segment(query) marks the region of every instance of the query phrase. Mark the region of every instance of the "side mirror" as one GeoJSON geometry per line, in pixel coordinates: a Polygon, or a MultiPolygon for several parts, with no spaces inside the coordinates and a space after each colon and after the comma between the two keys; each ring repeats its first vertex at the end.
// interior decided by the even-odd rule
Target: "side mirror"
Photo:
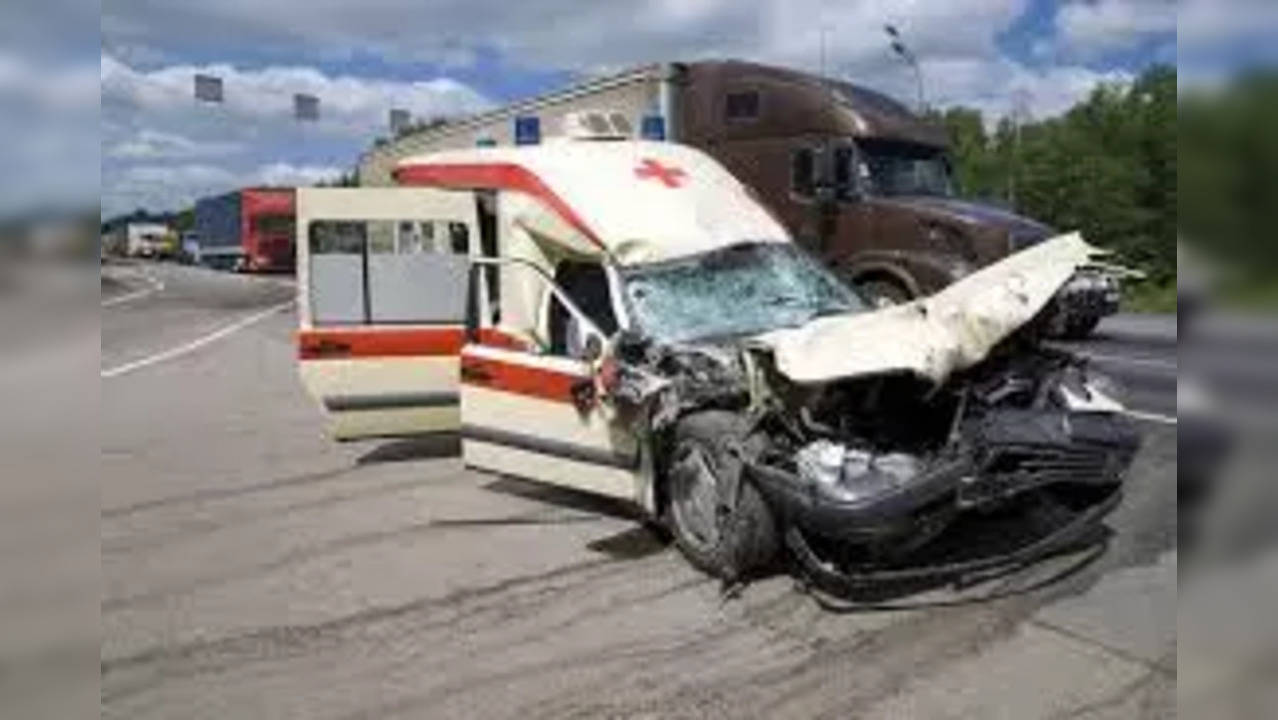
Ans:
{"type": "Polygon", "coordinates": [[[590,333],[586,339],[580,354],[580,359],[589,364],[594,364],[603,355],[603,342],[597,334],[590,333]]]}

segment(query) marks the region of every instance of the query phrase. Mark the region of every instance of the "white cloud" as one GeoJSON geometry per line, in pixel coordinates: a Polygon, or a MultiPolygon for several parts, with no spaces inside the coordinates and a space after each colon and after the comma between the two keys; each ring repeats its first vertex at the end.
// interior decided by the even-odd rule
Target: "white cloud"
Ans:
{"type": "Polygon", "coordinates": [[[320,182],[336,180],[342,173],[342,169],[337,167],[317,165],[302,165],[298,166],[281,162],[277,162],[259,167],[255,172],[251,181],[244,184],[261,185],[304,186],[314,185],[320,182]]]}
{"type": "Polygon", "coordinates": [[[295,93],[312,94],[320,99],[320,120],[316,125],[323,132],[364,136],[386,128],[389,108],[403,108],[420,117],[466,113],[488,106],[489,100],[471,88],[447,77],[405,82],[347,76],[331,76],[306,66],[274,66],[253,70],[242,70],[227,64],[197,66],[172,65],[149,71],[139,71],[103,53],[100,80],[103,106],[152,118],[202,115],[224,123],[293,124],[293,97],[295,93]],[[199,104],[193,97],[193,79],[196,74],[215,75],[223,80],[224,102],[217,104],[199,104]]]}
{"type": "Polygon", "coordinates": [[[732,55],[815,67],[819,53],[817,38],[823,25],[829,28],[828,60],[845,64],[887,54],[883,23],[894,22],[922,49],[941,56],[994,53],[993,38],[1024,12],[1028,0],[967,0],[961,3],[928,0],[621,0],[510,2],[503,0],[366,0],[357,4],[341,0],[282,0],[264,4],[256,0],[222,0],[216,3],[174,3],[157,0],[116,0],[102,10],[102,33],[117,45],[165,49],[178,37],[189,48],[207,43],[225,52],[230,46],[290,48],[337,57],[366,52],[394,59],[467,64],[479,49],[492,49],[516,63],[539,68],[590,70],[656,60],[732,55]]]}
{"type": "Polygon", "coordinates": [[[925,63],[924,68],[934,93],[929,96],[932,103],[941,106],[960,104],[981,109],[990,123],[1011,114],[1021,101],[1032,118],[1040,119],[1059,115],[1087,96],[1098,83],[1126,83],[1133,79],[1131,74],[1123,71],[1096,71],[1080,66],[1058,66],[1042,68],[1031,68],[1003,59],[992,61],[957,60],[925,63]]]}
{"type": "Polygon", "coordinates": [[[1057,42],[1068,52],[1087,57],[1093,57],[1108,52],[1130,48],[1154,35],[1177,32],[1177,4],[1176,0],[1076,0],[1061,6],[1056,17],[1057,42]]]}
{"type": "Polygon", "coordinates": [[[182,135],[144,128],[132,136],[113,145],[106,153],[108,157],[125,160],[181,159],[224,156],[238,153],[244,151],[244,144],[235,142],[197,141],[182,135]]]}
{"type": "Polygon", "coordinates": [[[103,164],[101,201],[106,215],[141,207],[172,209],[207,194],[250,184],[308,184],[338,175],[341,167],[353,167],[359,152],[387,129],[390,108],[404,108],[419,117],[468,113],[490,106],[488,99],[461,82],[441,77],[412,82],[329,74],[305,66],[273,66],[248,70],[228,64],[163,66],[142,71],[104,53],[100,58],[101,120],[98,134],[103,164]],[[200,72],[223,78],[225,102],[218,104],[200,104],[193,98],[193,77],[200,72]],[[293,93],[309,93],[321,98],[321,121],[300,123],[292,118],[293,93]]]}
{"type": "MultiPolygon", "coordinates": [[[[1054,34],[1036,43],[1032,68],[1005,55],[999,39],[1025,13],[1030,0],[759,0],[753,3],[736,0],[540,0],[535,3],[498,0],[298,0],[222,0],[216,3],[173,3],[160,0],[115,0],[102,10],[102,34],[107,48],[146,48],[151,57],[214,56],[235,57],[267,47],[280,56],[330,58],[379,57],[391,65],[411,59],[466,66],[483,53],[494,53],[502,67],[591,73],[651,61],[734,57],[813,70],[819,68],[823,36],[827,71],[903,99],[915,97],[911,70],[891,54],[882,26],[893,23],[921,60],[929,103],[974,105],[994,119],[1009,112],[1018,95],[1036,118],[1057,114],[1088,93],[1098,81],[1130,81],[1127,72],[1095,70],[1081,64],[1097,53],[1175,27],[1175,14],[1148,0],[1107,0],[1061,7],[1054,34]]],[[[106,52],[101,59],[102,142],[112,155],[103,170],[104,204],[117,204],[115,178],[128,179],[121,192],[168,192],[121,174],[132,160],[160,167],[159,159],[188,162],[188,185],[200,185],[192,166],[223,167],[233,182],[244,182],[280,160],[289,169],[350,167],[375,135],[385,133],[389,107],[407,107],[420,117],[470,112],[493,104],[479,90],[444,76],[413,82],[327,74],[307,66],[274,66],[250,69],[228,65],[138,65],[106,52]],[[219,75],[225,80],[226,100],[222,105],[197,104],[192,97],[192,76],[197,72],[219,75]],[[322,122],[301,124],[292,119],[291,97],[297,91],[320,96],[322,122]]]]}

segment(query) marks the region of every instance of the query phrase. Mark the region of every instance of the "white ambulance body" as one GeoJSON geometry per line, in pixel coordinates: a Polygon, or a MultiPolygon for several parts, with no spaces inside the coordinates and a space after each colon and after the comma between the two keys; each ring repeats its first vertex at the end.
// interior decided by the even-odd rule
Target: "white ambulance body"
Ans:
{"type": "Polygon", "coordinates": [[[300,373],[305,386],[331,416],[333,434],[340,439],[396,435],[454,429],[458,426],[457,376],[467,271],[471,255],[478,252],[475,199],[465,194],[421,189],[299,188],[297,192],[298,303],[300,324],[297,339],[300,373]]]}
{"type": "Polygon", "coordinates": [[[297,342],[304,384],[334,417],[336,436],[348,438],[460,429],[465,463],[479,468],[563,484],[652,506],[649,478],[634,434],[615,425],[607,404],[582,401],[592,390],[598,348],[628,321],[615,270],[621,266],[683,257],[741,242],[790,242],[785,229],[717,162],[695,149],[666,142],[622,141],[560,142],[521,148],[473,148],[405,159],[395,174],[401,188],[298,190],[299,298],[303,316],[297,342]],[[474,266],[473,333],[464,346],[468,264],[474,266]],[[433,223],[434,245],[411,239],[414,223],[433,223]],[[442,235],[457,238],[465,227],[466,244],[440,244],[442,235]]]}

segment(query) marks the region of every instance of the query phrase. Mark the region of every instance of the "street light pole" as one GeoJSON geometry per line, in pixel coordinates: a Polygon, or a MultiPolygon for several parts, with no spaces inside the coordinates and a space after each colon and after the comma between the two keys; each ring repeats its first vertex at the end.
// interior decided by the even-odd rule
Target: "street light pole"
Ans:
{"type": "Polygon", "coordinates": [[[889,24],[884,26],[885,31],[890,39],[890,45],[895,54],[902,59],[913,69],[916,81],[917,101],[917,109],[921,114],[925,108],[923,79],[920,66],[915,55],[905,44],[901,38],[899,32],[895,26],[889,24]]]}

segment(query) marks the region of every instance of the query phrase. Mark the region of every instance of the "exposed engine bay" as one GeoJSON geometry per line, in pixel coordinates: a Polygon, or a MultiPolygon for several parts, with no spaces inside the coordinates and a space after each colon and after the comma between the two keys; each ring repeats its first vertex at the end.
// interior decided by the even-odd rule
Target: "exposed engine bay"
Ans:
{"type": "Polygon", "coordinates": [[[1109,381],[1072,354],[1040,347],[1028,326],[996,347],[983,362],[949,376],[941,385],[907,371],[839,379],[824,383],[795,383],[777,370],[767,349],[731,342],[668,346],[636,336],[623,336],[616,345],[616,365],[608,394],[655,438],[669,438],[680,419],[713,409],[742,419],[724,446],[740,470],[718,491],[717,518],[731,518],[739,493],[734,484],[748,483],[761,494],[791,552],[812,576],[828,585],[853,586],[880,578],[900,579],[915,574],[959,575],[1018,565],[1065,548],[1118,503],[1123,476],[1140,442],[1109,381]],[[1045,506],[1055,515],[1051,531],[990,555],[945,551],[943,564],[914,567],[919,548],[944,545],[948,531],[963,522],[980,524],[999,515],[1041,512],[1045,506]]]}

